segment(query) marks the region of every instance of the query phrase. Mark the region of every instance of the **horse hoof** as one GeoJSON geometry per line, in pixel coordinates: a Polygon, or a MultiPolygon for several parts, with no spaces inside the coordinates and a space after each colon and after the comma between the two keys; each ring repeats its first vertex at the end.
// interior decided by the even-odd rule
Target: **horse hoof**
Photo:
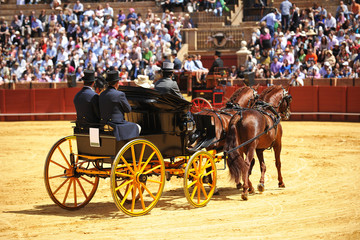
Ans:
{"type": "Polygon", "coordinates": [[[237,189],[241,189],[242,188],[242,184],[240,183],[239,182],[236,186],[237,189]]]}
{"type": "Polygon", "coordinates": [[[242,193],[241,196],[241,198],[245,201],[249,200],[248,199],[248,193],[242,193]]]}
{"type": "Polygon", "coordinates": [[[257,188],[259,192],[263,192],[265,187],[264,188],[264,184],[263,183],[259,183],[257,186],[257,188]]]}
{"type": "Polygon", "coordinates": [[[249,188],[248,192],[249,190],[249,194],[254,194],[255,193],[255,189],[252,187],[253,188],[249,188]]]}
{"type": "Polygon", "coordinates": [[[285,188],[285,184],[283,183],[279,183],[279,188],[285,188]]]}

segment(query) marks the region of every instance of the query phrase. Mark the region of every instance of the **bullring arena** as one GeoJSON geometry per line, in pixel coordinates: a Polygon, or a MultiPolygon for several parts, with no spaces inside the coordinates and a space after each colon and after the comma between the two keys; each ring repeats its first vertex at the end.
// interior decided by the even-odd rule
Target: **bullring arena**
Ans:
{"type": "MultiPolygon", "coordinates": [[[[360,192],[359,177],[360,163],[360,123],[334,122],[282,122],[284,130],[282,157],[282,168],[286,188],[282,189],[277,188],[276,170],[272,151],[264,151],[267,168],[264,193],[251,195],[248,201],[242,201],[239,192],[229,178],[228,170],[218,170],[218,184],[220,195],[212,197],[208,205],[202,208],[191,208],[184,196],[182,180],[173,178],[165,184],[165,189],[156,207],[147,215],[140,217],[129,217],[118,210],[112,200],[109,181],[101,179],[98,190],[90,203],[79,211],[67,211],[60,208],[51,201],[45,189],[43,175],[45,158],[50,148],[59,138],[72,134],[72,124],[68,121],[46,121],[42,122],[0,122],[2,132],[0,137],[2,170],[0,182],[1,225],[0,238],[5,239],[113,239],[117,238],[128,239],[263,239],[360,239],[360,233],[360,192]]],[[[257,184],[259,177],[259,166],[257,162],[251,178],[257,184]]]]}
{"type": "MultiPolygon", "coordinates": [[[[279,16],[283,0],[264,1],[238,0],[217,1],[217,7],[195,0],[186,6],[162,4],[163,0],[133,1],[79,1],[87,11],[82,11],[76,0],[57,1],[33,0],[0,0],[0,159],[2,167],[0,178],[0,239],[106,239],[337,239],[360,240],[360,42],[359,25],[360,5],[351,5],[349,1],[320,1],[292,0],[290,29],[281,25],[285,18],[274,25],[272,14],[279,16]],[[281,160],[285,188],[279,188],[273,148],[264,152],[266,166],[265,191],[256,190],[244,201],[222,160],[216,163],[217,170],[198,172],[186,162],[185,180],[172,176],[171,181],[165,181],[165,170],[160,173],[151,156],[141,170],[135,170],[137,162],[129,160],[136,172],[131,177],[124,158],[114,171],[121,186],[115,184],[100,171],[99,186],[93,198],[86,196],[84,189],[70,190],[71,184],[86,178],[93,184],[92,169],[81,168],[89,156],[81,156],[67,169],[55,175],[47,174],[46,160],[52,164],[57,161],[46,157],[56,141],[72,134],[75,117],[74,97],[82,85],[83,69],[96,69],[97,83],[112,69],[121,69],[121,89],[135,89],[135,79],[140,80],[138,72],[153,77],[149,62],[159,66],[166,58],[175,62],[176,55],[181,64],[175,78],[183,95],[190,101],[196,98],[209,101],[215,109],[223,107],[234,91],[239,87],[253,82],[259,94],[272,84],[285,86],[278,108],[284,103],[285,95],[291,94],[292,102],[286,97],[287,106],[293,113],[288,121],[280,121],[283,129],[281,160]],[[46,186],[50,178],[64,182],[58,188],[65,192],[64,203],[69,194],[92,200],[86,206],[74,211],[67,211],[53,202],[48,193],[55,190],[46,186]],[[195,183],[210,188],[210,200],[204,207],[194,208],[195,183]],[[145,213],[143,196],[131,194],[130,182],[149,197],[156,198],[155,206],[145,213]],[[154,179],[160,176],[164,189],[159,199],[145,192],[154,179]],[[125,202],[133,207],[142,205],[143,216],[131,217],[118,209],[125,202]],[[335,16],[336,26],[320,26],[321,15],[328,12],[335,16]],[[217,173],[218,195],[211,196],[214,186],[204,172],[217,173]],[[213,66],[215,55],[223,60],[223,66],[213,67],[213,73],[201,78],[198,70],[204,74],[213,66]],[[199,69],[184,67],[186,59],[195,54],[199,69]],[[124,48],[129,53],[133,50],[130,64],[125,60],[124,48]],[[134,20],[141,14],[146,26],[134,20]],[[34,19],[35,28],[31,29],[27,17],[34,19]],[[189,205],[189,193],[192,189],[193,202],[189,205]],[[269,6],[259,6],[258,2],[269,2],[269,6]],[[112,199],[123,197],[121,204],[112,199]],[[91,21],[92,12],[97,15],[95,21],[91,21]],[[297,12],[300,21],[292,21],[297,12]],[[127,196],[119,196],[125,187],[127,196]],[[125,27],[131,21],[135,26],[125,27]],[[79,20],[72,15],[75,10],[79,20]],[[108,41],[110,33],[114,39],[108,41]],[[17,16],[24,21],[16,21],[17,16]],[[184,187],[186,181],[191,183],[184,187]]],[[[259,164],[257,160],[250,179],[256,187],[260,177],[259,164]]],[[[164,118],[159,125],[173,125],[164,118]]],[[[142,101],[139,108],[155,103],[142,101]]],[[[75,204],[62,207],[79,207],[75,196],[75,204]]],[[[174,142],[161,140],[176,148],[174,142]]],[[[170,174],[177,175],[177,168],[170,174]]]]}

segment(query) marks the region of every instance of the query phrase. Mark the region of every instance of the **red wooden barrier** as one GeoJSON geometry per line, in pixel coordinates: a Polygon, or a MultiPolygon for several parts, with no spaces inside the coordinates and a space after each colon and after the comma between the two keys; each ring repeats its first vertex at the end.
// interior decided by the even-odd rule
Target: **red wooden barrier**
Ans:
{"type": "MultiPolygon", "coordinates": [[[[65,98],[64,107],[64,112],[76,112],[75,105],[74,107],[73,100],[74,98],[77,93],[78,92],[79,92],[81,88],[64,88],[64,100],[65,98]]],[[[77,116],[73,115],[64,115],[64,119],[67,120],[75,120],[77,116]]]]}
{"type": "MultiPolygon", "coordinates": [[[[0,113],[5,114],[20,114],[24,113],[29,115],[23,116],[1,116],[0,121],[7,121],[42,120],[74,120],[76,115],[65,115],[61,113],[71,113],[76,112],[73,103],[73,98],[80,88],[64,88],[60,89],[41,89],[19,90],[4,90],[0,89],[0,113]],[[59,113],[58,115],[46,115],[46,113],[59,113]],[[37,113],[45,115],[31,115],[37,113]]],[[[306,86],[304,87],[291,87],[289,91],[293,98],[291,106],[291,111],[296,113],[336,112],[341,115],[331,114],[325,115],[319,114],[305,115],[307,114],[297,115],[292,115],[291,120],[335,120],[360,121],[359,115],[353,116],[345,116],[340,113],[360,113],[360,87],[348,87],[306,86]]],[[[226,87],[225,94],[225,100],[230,97],[233,92],[239,87],[236,86],[226,87]]],[[[258,91],[259,94],[267,87],[265,86],[259,86],[258,91]]]]}
{"type": "MultiPolygon", "coordinates": [[[[346,111],[346,97],[347,87],[338,87],[320,86],[319,89],[319,112],[334,112],[345,113],[346,111]]],[[[341,121],[345,120],[345,116],[331,115],[321,115],[320,117],[319,115],[319,120],[341,120],[341,121]]]]}
{"type": "MultiPolygon", "coordinates": [[[[31,99],[32,93],[30,90],[5,90],[4,93],[5,100],[4,107],[4,113],[29,113],[33,112],[32,103],[31,99]]],[[[29,120],[29,117],[23,116],[7,116],[5,119],[8,121],[22,121],[29,120]]]]}
{"type": "MultiPolygon", "coordinates": [[[[347,111],[345,112],[352,113],[359,113],[360,111],[360,87],[351,87],[347,89],[347,100],[346,98],[347,111]]],[[[347,116],[347,120],[352,121],[360,121],[360,117],[358,116],[347,116]]]]}
{"type": "MultiPolygon", "coordinates": [[[[318,87],[306,86],[302,87],[290,87],[289,92],[290,93],[292,97],[291,110],[293,112],[318,112],[318,87]]],[[[292,115],[290,120],[317,120],[317,115],[292,115]]]]}

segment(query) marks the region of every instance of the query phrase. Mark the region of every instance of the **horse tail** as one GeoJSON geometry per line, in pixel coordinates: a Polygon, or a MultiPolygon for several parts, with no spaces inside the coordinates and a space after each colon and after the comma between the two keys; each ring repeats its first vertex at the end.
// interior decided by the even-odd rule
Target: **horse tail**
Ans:
{"type": "MultiPolygon", "coordinates": [[[[231,179],[235,180],[236,184],[240,182],[241,174],[241,154],[236,150],[235,150],[228,153],[227,160],[227,164],[229,168],[231,179]]],[[[240,117],[240,119],[236,119],[236,121],[232,121],[229,123],[229,127],[225,145],[224,148],[226,152],[235,148],[239,145],[239,138],[237,128],[237,123],[242,120],[241,119],[240,117]]]]}

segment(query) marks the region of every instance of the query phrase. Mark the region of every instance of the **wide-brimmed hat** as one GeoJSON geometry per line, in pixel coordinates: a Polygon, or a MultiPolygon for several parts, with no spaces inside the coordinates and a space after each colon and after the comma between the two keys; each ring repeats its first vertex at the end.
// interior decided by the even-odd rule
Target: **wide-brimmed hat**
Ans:
{"type": "Polygon", "coordinates": [[[318,34],[312,29],[311,29],[305,34],[308,36],[313,36],[318,34]]]}
{"type": "Polygon", "coordinates": [[[174,64],[170,62],[163,62],[162,69],[163,72],[173,72],[174,70],[174,64]]]}
{"type": "Polygon", "coordinates": [[[215,51],[215,55],[219,57],[221,57],[221,52],[217,51],[215,51]]]}
{"type": "Polygon", "coordinates": [[[135,84],[141,87],[146,88],[153,88],[154,86],[154,85],[150,79],[149,81],[149,76],[145,75],[138,75],[138,78],[134,80],[135,84]]]}
{"type": "Polygon", "coordinates": [[[109,82],[113,82],[118,81],[120,80],[119,76],[119,72],[115,70],[113,70],[108,72],[107,71],[106,77],[106,81],[109,82]]]}
{"type": "Polygon", "coordinates": [[[84,77],[81,79],[85,82],[94,82],[95,80],[95,72],[92,70],[84,70],[84,77]]]}

